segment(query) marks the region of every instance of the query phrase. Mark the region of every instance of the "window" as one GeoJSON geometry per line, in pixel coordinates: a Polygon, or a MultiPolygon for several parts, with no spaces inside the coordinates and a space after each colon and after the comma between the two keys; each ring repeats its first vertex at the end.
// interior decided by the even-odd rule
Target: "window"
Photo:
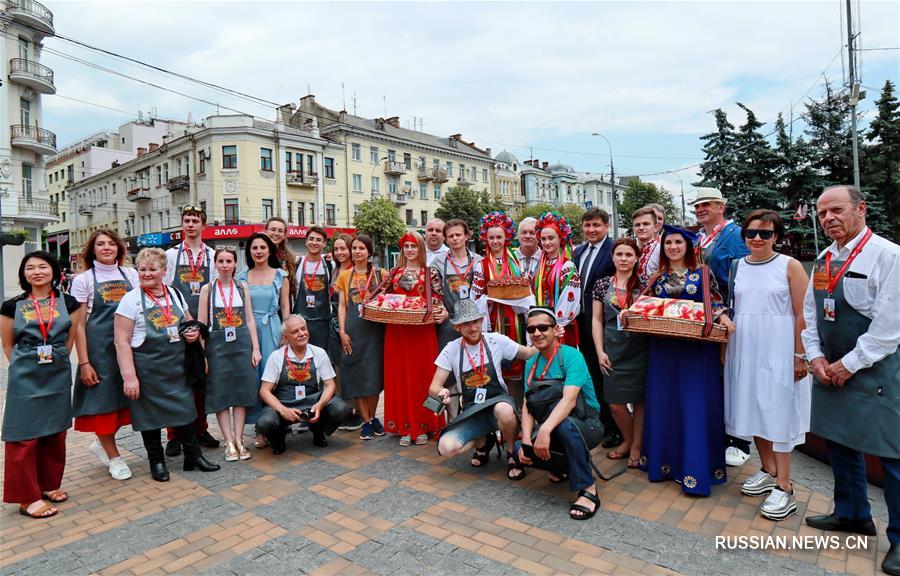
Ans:
{"type": "Polygon", "coordinates": [[[222,146],[222,152],[223,156],[222,163],[222,169],[237,169],[237,145],[232,145],[230,146],[222,146]]]}
{"type": "Polygon", "coordinates": [[[436,159],[434,159],[433,162],[433,169],[435,170],[439,170],[440,168],[440,161],[436,159]]]}
{"type": "Polygon", "coordinates": [[[163,166],[163,171],[164,181],[168,182],[169,178],[169,165],[167,161],[163,166]]]}
{"type": "Polygon", "coordinates": [[[453,177],[453,164],[451,161],[447,161],[446,164],[446,168],[447,176],[449,177],[453,177]]]}
{"type": "Polygon", "coordinates": [[[377,195],[380,191],[380,181],[379,177],[373,175],[372,180],[372,193],[377,195]]]}
{"type": "Polygon", "coordinates": [[[441,198],[441,186],[435,183],[434,188],[434,199],[436,200],[440,200],[441,198]]]}
{"type": "Polygon", "coordinates": [[[420,183],[419,186],[419,196],[421,200],[426,200],[428,199],[427,192],[427,184],[425,183],[420,183]]]}
{"type": "Polygon", "coordinates": [[[287,220],[289,223],[293,223],[293,202],[291,201],[287,201],[287,220]]]}
{"type": "Polygon", "coordinates": [[[426,168],[426,157],[422,156],[418,156],[418,166],[421,170],[426,168]]]}
{"type": "Polygon", "coordinates": [[[424,210],[420,212],[420,217],[421,217],[420,221],[420,225],[423,226],[428,222],[428,212],[424,210]]]}
{"type": "Polygon", "coordinates": [[[204,150],[200,150],[198,153],[198,174],[205,174],[206,163],[207,159],[206,154],[204,150]]]}
{"type": "Polygon", "coordinates": [[[316,170],[314,169],[314,165],[315,159],[314,155],[307,155],[307,173],[311,175],[317,174],[316,170]]]}
{"type": "Polygon", "coordinates": [[[33,184],[32,180],[33,172],[33,166],[26,164],[22,164],[22,190],[25,198],[30,201],[32,197],[33,189],[33,184]]]}
{"type": "Polygon", "coordinates": [[[26,60],[30,59],[29,58],[29,41],[26,39],[21,37],[18,39],[19,43],[19,58],[26,60]]]}
{"type": "Polygon", "coordinates": [[[351,145],[351,153],[353,161],[361,161],[361,147],[359,143],[355,143],[351,145]]]}
{"type": "Polygon", "coordinates": [[[285,169],[287,173],[291,173],[293,170],[292,165],[293,167],[293,153],[289,152],[285,152],[285,169]]]}
{"type": "Polygon", "coordinates": [[[404,163],[407,170],[410,170],[412,166],[411,156],[412,155],[408,153],[404,153],[403,158],[404,156],[404,163]]]}
{"type": "Polygon", "coordinates": [[[404,186],[402,192],[406,194],[412,195],[412,181],[404,181],[404,186]]]}
{"type": "Polygon", "coordinates": [[[303,170],[303,154],[299,153],[296,153],[296,163],[294,168],[295,172],[298,172],[302,174],[303,170]]]}
{"type": "Polygon", "coordinates": [[[299,225],[305,225],[305,202],[298,202],[297,213],[297,219],[299,225]]]}
{"type": "Polygon", "coordinates": [[[262,219],[267,220],[273,216],[274,216],[274,199],[262,199],[262,219]]]}
{"type": "Polygon", "coordinates": [[[406,225],[411,226],[409,225],[414,225],[413,211],[412,209],[408,209],[404,212],[406,212],[406,225]]]}
{"type": "Polygon", "coordinates": [[[207,205],[206,201],[201,201],[200,203],[200,207],[202,212],[207,213],[207,208],[206,210],[207,205]]]}
{"type": "Polygon", "coordinates": [[[20,123],[24,125],[30,125],[30,115],[31,103],[28,99],[20,98],[20,123]]]}
{"type": "Polygon", "coordinates": [[[326,204],[325,211],[325,224],[328,226],[336,226],[336,210],[334,204],[326,204]]]}
{"type": "Polygon", "coordinates": [[[224,218],[225,224],[237,224],[239,220],[239,203],[238,198],[226,198],[224,201],[224,218]]]}
{"type": "Polygon", "coordinates": [[[352,188],[353,192],[362,193],[362,175],[358,174],[352,174],[352,188]]]}
{"type": "Polygon", "coordinates": [[[316,218],[315,203],[310,203],[309,206],[309,210],[310,222],[313,224],[317,223],[316,222],[316,218]]]}
{"type": "Polygon", "coordinates": [[[326,178],[333,179],[335,176],[334,163],[334,159],[326,157],[324,160],[324,177],[326,178]]]}
{"type": "Polygon", "coordinates": [[[485,183],[489,182],[488,181],[488,171],[485,167],[485,169],[482,169],[482,181],[485,183]]]}
{"type": "Polygon", "coordinates": [[[370,148],[370,163],[373,164],[377,164],[377,163],[379,159],[379,148],[374,146],[373,146],[371,147],[370,148]]]}
{"type": "Polygon", "coordinates": [[[358,217],[360,212],[359,205],[355,204],[353,206],[353,214],[354,220],[358,217]]]}
{"type": "Polygon", "coordinates": [[[397,182],[394,180],[389,180],[388,183],[388,193],[391,195],[395,195],[397,192],[397,182]]]}
{"type": "Polygon", "coordinates": [[[396,161],[396,154],[395,150],[388,149],[387,154],[388,159],[391,163],[392,162],[396,161]]]}
{"type": "Polygon", "coordinates": [[[264,148],[260,148],[260,170],[265,171],[273,171],[273,162],[272,149],[264,148]]]}
{"type": "Polygon", "coordinates": [[[459,168],[459,179],[464,180],[465,180],[467,174],[466,173],[466,168],[465,164],[460,163],[458,166],[459,168]]]}

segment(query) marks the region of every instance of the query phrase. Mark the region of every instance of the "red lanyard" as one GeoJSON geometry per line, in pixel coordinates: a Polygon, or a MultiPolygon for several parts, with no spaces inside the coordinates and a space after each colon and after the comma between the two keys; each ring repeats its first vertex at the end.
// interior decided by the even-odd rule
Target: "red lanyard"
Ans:
{"type": "MultiPolygon", "coordinates": [[[[357,279],[355,281],[359,297],[361,302],[365,302],[368,298],[370,283],[376,269],[373,267],[368,276],[366,280],[365,292],[357,279]]],[[[355,278],[356,273],[356,269],[354,268],[352,273],[355,278]]]]}
{"type": "MultiPolygon", "coordinates": [[[[459,269],[454,262],[451,254],[448,254],[447,259],[451,265],[456,274],[458,278],[467,278],[473,267],[475,263],[475,259],[471,257],[467,267],[464,273],[461,273],[459,269]]],[[[468,254],[466,258],[469,258],[468,254]]]]}
{"type": "MultiPolygon", "coordinates": [[[[547,373],[560,348],[560,344],[557,343],[553,353],[550,358],[547,362],[544,369],[540,375],[538,380],[543,380],[547,373]]],[[[529,386],[533,379],[536,369],[539,357],[533,364],[526,382],[529,386]]]]}
{"type": "Polygon", "coordinates": [[[479,342],[480,356],[480,366],[476,367],[473,357],[469,353],[464,341],[460,341],[463,348],[473,370],[480,378],[479,382],[484,384],[487,369],[485,362],[485,354],[484,341],[483,339],[479,342]]]}
{"type": "Polygon", "coordinates": [[[216,283],[221,297],[228,325],[231,326],[232,323],[233,311],[234,282],[232,280],[229,287],[229,298],[227,302],[220,282],[216,283]]]}
{"type": "Polygon", "coordinates": [[[312,275],[308,275],[306,272],[306,265],[308,262],[308,258],[305,257],[303,263],[301,267],[301,272],[304,277],[304,282],[307,288],[307,290],[311,290],[311,280],[315,278],[318,274],[319,269],[322,263],[322,257],[317,261],[316,266],[312,275]]]}
{"type": "Polygon", "coordinates": [[[191,271],[191,278],[198,278],[197,270],[202,262],[205,258],[205,247],[201,241],[199,252],[196,261],[194,261],[192,252],[189,246],[185,242],[184,249],[186,252],[189,266],[191,271]]]}
{"type": "Polygon", "coordinates": [[[149,298],[153,301],[156,306],[160,309],[167,326],[171,326],[173,317],[172,310],[172,305],[168,293],[168,289],[164,287],[164,297],[166,304],[165,308],[157,299],[150,291],[144,288],[144,291],[149,298]]]}
{"type": "Polygon", "coordinates": [[[300,369],[308,367],[310,361],[305,362],[301,362],[300,367],[296,367],[291,361],[288,354],[288,349],[290,348],[290,344],[285,346],[284,359],[288,367],[288,371],[292,373],[299,373],[300,369]]]}
{"type": "Polygon", "coordinates": [[[620,309],[624,310],[627,306],[628,287],[627,282],[624,290],[620,291],[618,286],[616,277],[614,275],[612,278],[613,282],[613,286],[618,300],[620,309]]]}
{"type": "Polygon", "coordinates": [[[826,276],[828,280],[828,295],[831,296],[837,283],[847,270],[852,262],[857,257],[873,234],[870,228],[867,231],[863,238],[851,252],[849,256],[834,278],[831,275],[831,268],[832,252],[829,251],[826,255],[826,276]]]}
{"type": "Polygon", "coordinates": [[[40,304],[33,294],[31,295],[40,330],[44,340],[44,344],[46,345],[53,322],[55,310],[55,295],[53,291],[50,292],[50,314],[48,322],[45,325],[40,304]]]}
{"type": "Polygon", "coordinates": [[[727,219],[714,228],[713,232],[701,240],[695,250],[698,255],[701,251],[701,250],[710,244],[721,231],[725,226],[728,222],[727,219]]]}

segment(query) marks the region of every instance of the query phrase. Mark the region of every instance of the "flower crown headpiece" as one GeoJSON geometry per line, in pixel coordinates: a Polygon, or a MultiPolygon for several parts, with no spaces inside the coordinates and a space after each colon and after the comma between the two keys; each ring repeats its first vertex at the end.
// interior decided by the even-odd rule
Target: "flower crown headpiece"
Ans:
{"type": "Polygon", "coordinates": [[[486,242],[489,229],[493,227],[500,227],[504,232],[507,244],[510,243],[515,235],[515,227],[512,218],[503,212],[499,211],[495,211],[484,215],[481,219],[479,233],[482,240],[486,242]]]}
{"type": "Polygon", "coordinates": [[[559,234],[563,244],[567,244],[570,240],[572,236],[572,230],[564,216],[554,212],[547,212],[540,217],[537,221],[535,228],[536,235],[540,237],[543,228],[554,228],[559,234]]]}

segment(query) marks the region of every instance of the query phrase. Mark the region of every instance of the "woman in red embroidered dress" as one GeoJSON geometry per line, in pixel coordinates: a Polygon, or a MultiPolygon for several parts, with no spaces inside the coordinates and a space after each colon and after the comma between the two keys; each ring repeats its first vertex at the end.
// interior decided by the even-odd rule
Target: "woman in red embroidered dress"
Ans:
{"type": "Polygon", "coordinates": [[[575,318],[578,314],[581,301],[581,280],[571,252],[571,243],[572,231],[566,219],[561,215],[551,212],[547,212],[539,218],[536,227],[536,232],[540,240],[542,253],[534,279],[534,292],[537,306],[549,307],[555,311],[558,325],[566,330],[561,343],[575,347],[580,343],[575,318]]]}
{"type": "MultiPolygon", "coordinates": [[[[409,446],[414,440],[416,444],[426,444],[430,435],[443,428],[443,419],[421,405],[428,394],[429,381],[422,376],[433,371],[433,362],[438,354],[437,336],[433,324],[412,325],[387,324],[384,345],[384,383],[385,429],[390,433],[401,436],[400,441],[401,446],[409,446]]],[[[424,239],[416,232],[409,232],[400,239],[401,253],[398,267],[391,271],[386,292],[408,296],[426,298],[426,281],[430,283],[435,316],[438,321],[446,320],[448,314],[441,304],[441,280],[436,270],[426,266],[424,239]]]]}

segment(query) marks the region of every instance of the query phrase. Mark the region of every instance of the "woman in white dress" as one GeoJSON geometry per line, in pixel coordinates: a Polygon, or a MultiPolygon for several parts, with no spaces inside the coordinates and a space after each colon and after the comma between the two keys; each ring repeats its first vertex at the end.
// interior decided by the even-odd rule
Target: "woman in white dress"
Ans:
{"type": "Polygon", "coordinates": [[[769,495],[760,508],[761,515],[772,520],[781,520],[795,513],[797,506],[790,479],[790,460],[792,448],[804,442],[810,419],[810,387],[804,350],[800,334],[804,327],[802,309],[808,278],[801,264],[793,258],[774,252],[774,244],[784,235],[784,223],[776,212],[762,209],[751,212],[743,223],[742,234],[751,254],[732,263],[730,278],[736,329],[728,344],[725,373],[725,420],[727,433],[734,436],[754,439],[763,468],[742,484],[741,491],[748,496],[769,495]]]}

